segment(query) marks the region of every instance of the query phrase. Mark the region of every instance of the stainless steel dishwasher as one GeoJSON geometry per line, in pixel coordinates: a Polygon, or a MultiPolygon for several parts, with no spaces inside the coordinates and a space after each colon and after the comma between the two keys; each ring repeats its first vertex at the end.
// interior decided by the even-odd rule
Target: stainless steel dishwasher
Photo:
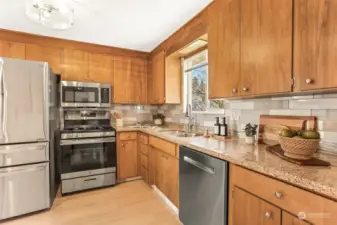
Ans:
{"type": "Polygon", "coordinates": [[[210,156],[193,150],[183,146],[180,147],[179,176],[179,193],[180,197],[179,218],[184,225],[227,225],[228,203],[228,174],[229,163],[226,161],[220,160],[210,156]]]}

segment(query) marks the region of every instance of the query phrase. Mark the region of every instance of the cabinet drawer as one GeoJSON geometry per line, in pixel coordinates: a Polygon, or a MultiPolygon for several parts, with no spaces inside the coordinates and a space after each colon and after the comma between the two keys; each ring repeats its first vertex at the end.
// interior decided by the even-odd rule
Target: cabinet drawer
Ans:
{"type": "Polygon", "coordinates": [[[146,145],[141,143],[140,142],[139,147],[140,152],[146,155],[148,155],[149,147],[146,145]]]}
{"type": "Polygon", "coordinates": [[[175,156],[176,156],[176,145],[170,142],[154,137],[150,136],[149,141],[150,145],[170,155],[175,156]]]}
{"type": "Polygon", "coordinates": [[[143,167],[147,169],[148,169],[148,157],[145,155],[141,153],[140,160],[142,168],[143,167]]]}
{"type": "Polygon", "coordinates": [[[331,200],[293,186],[289,185],[285,183],[268,177],[231,164],[230,173],[231,184],[239,187],[259,197],[264,199],[281,208],[295,215],[300,215],[306,218],[305,220],[315,224],[335,225],[337,218],[337,203],[331,200]]]}
{"type": "Polygon", "coordinates": [[[148,135],[141,133],[140,132],[138,136],[139,138],[139,142],[143,144],[148,145],[148,135]]]}
{"type": "Polygon", "coordinates": [[[137,133],[135,132],[122,132],[121,134],[120,132],[119,139],[122,140],[136,140],[137,138],[137,133]]]}
{"type": "Polygon", "coordinates": [[[141,167],[141,176],[144,180],[147,184],[148,182],[148,170],[143,167],[141,167]]]}

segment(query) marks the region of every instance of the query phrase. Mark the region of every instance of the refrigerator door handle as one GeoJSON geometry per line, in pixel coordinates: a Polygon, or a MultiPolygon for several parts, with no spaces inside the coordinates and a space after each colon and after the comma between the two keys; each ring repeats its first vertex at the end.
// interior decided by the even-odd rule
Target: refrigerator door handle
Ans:
{"type": "Polygon", "coordinates": [[[0,105],[1,109],[1,123],[0,125],[1,127],[0,142],[3,142],[4,138],[4,106],[4,85],[3,81],[4,77],[3,72],[4,74],[3,66],[4,62],[3,59],[0,59],[0,95],[1,101],[0,105]]]}
{"type": "Polygon", "coordinates": [[[30,168],[24,168],[16,167],[4,169],[0,169],[0,177],[8,176],[14,173],[26,172],[30,172],[35,171],[42,170],[46,168],[47,163],[46,163],[42,165],[41,164],[34,167],[33,168],[31,164],[29,167],[30,168]]]}

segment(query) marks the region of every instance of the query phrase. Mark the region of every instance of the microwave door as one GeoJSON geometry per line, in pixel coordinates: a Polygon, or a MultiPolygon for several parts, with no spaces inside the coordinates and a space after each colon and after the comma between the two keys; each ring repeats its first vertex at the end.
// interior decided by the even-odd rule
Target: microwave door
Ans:
{"type": "Polygon", "coordinates": [[[36,142],[37,141],[48,141],[48,120],[49,122],[48,113],[49,108],[48,103],[49,67],[47,63],[12,59],[0,58],[2,66],[0,77],[1,91],[2,92],[0,110],[1,113],[0,126],[1,133],[0,138],[0,144],[9,143],[36,142]]]}

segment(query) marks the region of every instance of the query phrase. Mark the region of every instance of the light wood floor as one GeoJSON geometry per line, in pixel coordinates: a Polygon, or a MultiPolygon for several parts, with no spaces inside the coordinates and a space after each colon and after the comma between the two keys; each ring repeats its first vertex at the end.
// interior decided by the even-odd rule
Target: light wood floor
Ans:
{"type": "Polygon", "coordinates": [[[57,198],[51,210],[7,221],[2,225],[113,225],[181,225],[176,215],[171,211],[145,182],[140,180],[117,185],[116,187],[108,188],[57,198]]]}

